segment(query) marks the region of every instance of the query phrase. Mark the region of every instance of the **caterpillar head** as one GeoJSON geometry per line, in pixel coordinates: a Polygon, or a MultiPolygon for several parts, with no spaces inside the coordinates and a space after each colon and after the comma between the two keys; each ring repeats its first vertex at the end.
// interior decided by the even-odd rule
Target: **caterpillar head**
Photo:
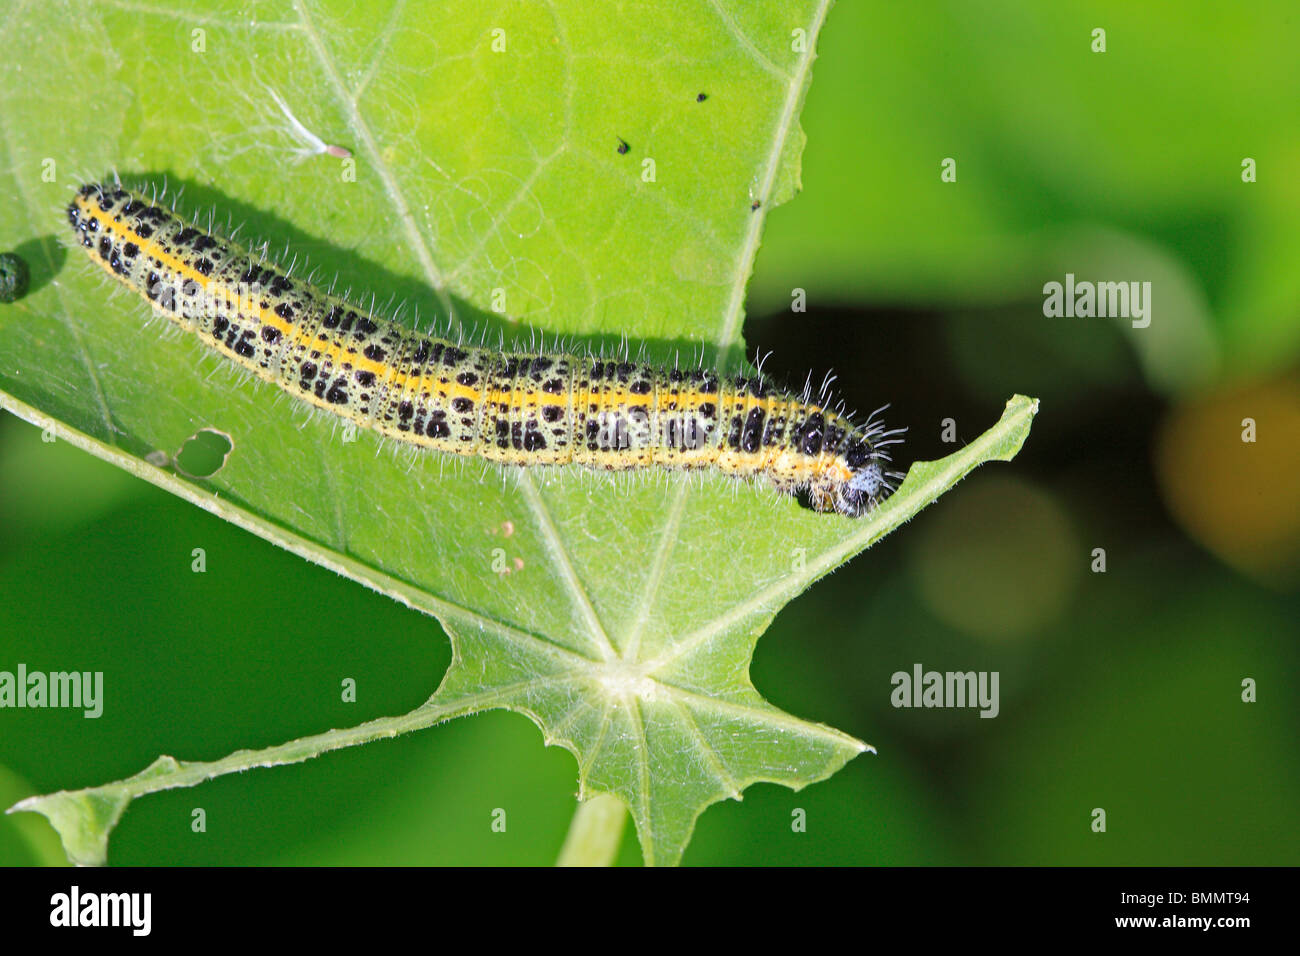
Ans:
{"type": "Polygon", "coordinates": [[[833,500],[834,507],[837,512],[848,517],[860,517],[865,514],[881,500],[888,491],[885,474],[879,462],[872,458],[856,469],[849,480],[839,485],[834,491],[833,500]]]}

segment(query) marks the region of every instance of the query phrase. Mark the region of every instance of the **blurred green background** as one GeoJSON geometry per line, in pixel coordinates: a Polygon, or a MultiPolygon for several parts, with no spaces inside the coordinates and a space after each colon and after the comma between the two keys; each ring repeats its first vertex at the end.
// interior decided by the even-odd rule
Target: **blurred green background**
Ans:
{"type": "MultiPolygon", "coordinates": [[[[1297,622],[1300,618],[1300,102],[1294,88],[1298,17],[1293,5],[1071,3],[1067,12],[1031,2],[890,4],[845,0],[828,17],[806,107],[802,196],[771,213],[749,296],[748,344],[774,352],[765,369],[798,380],[834,365],[850,403],[865,411],[890,401],[889,423],[910,426],[900,461],[944,456],[943,419],[966,441],[990,425],[1013,390],[1040,397],[1043,409],[1019,459],[982,469],[933,508],[788,606],[758,645],[753,681],[776,705],[866,738],[880,750],[800,794],[764,784],[703,814],[685,863],[1300,864],[1297,622]],[[1153,325],[1142,331],[1102,319],[1044,318],[1042,286],[1069,271],[1084,279],[1152,281],[1153,325]],[[928,669],[1000,671],[1001,714],[891,708],[890,675],[920,662],[928,669]],[[1094,807],[1107,810],[1107,833],[1090,831],[1094,807]],[[1242,679],[1258,682],[1258,702],[1241,702],[1242,679]],[[939,181],[945,157],[957,160],[957,182],[939,181]],[[807,293],[807,313],[789,310],[795,288],[807,293]],[[1242,419],[1256,420],[1257,442],[1242,442],[1242,419]],[[1094,548],[1106,549],[1106,573],[1091,572],[1094,548]],[[1257,162],[1258,182],[1241,181],[1245,157],[1257,162]],[[1091,52],[1095,27],[1106,29],[1106,53],[1091,52]],[[807,811],[807,832],[791,832],[794,809],[807,811]]],[[[0,417],[0,669],[103,669],[113,704],[98,721],[60,710],[0,714],[0,801],[124,777],[164,753],[201,760],[416,707],[436,685],[450,654],[436,623],[262,542],[8,416],[0,417]],[[209,574],[179,574],[194,547],[205,548],[209,574]],[[338,700],[345,677],[360,687],[355,705],[338,700]]],[[[552,863],[574,807],[575,763],[518,714],[494,713],[316,760],[144,798],[129,809],[109,847],[113,864],[552,863]],[[206,809],[208,833],[190,832],[192,808],[206,809]],[[493,809],[507,811],[506,833],[491,831],[493,809]]],[[[0,817],[0,864],[63,859],[43,819],[0,817]]],[[[629,827],[620,860],[640,860],[629,827]]]]}

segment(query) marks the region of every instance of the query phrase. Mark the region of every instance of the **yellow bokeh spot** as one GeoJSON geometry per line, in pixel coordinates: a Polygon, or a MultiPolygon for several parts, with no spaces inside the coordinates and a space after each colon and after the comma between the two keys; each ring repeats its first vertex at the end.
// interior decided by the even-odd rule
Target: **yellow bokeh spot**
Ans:
{"type": "Polygon", "coordinates": [[[1277,586],[1286,586],[1300,579],[1300,383],[1292,379],[1257,384],[1205,395],[1174,408],[1163,423],[1156,448],[1156,468],[1162,494],[1171,513],[1193,539],[1239,570],[1277,586]]]}

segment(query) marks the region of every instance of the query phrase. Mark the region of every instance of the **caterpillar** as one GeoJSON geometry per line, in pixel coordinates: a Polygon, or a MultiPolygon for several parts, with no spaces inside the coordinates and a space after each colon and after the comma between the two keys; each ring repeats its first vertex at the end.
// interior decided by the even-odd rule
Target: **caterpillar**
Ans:
{"type": "Polygon", "coordinates": [[[479,347],[422,334],[391,320],[370,315],[265,261],[264,257],[184,220],[168,207],[122,186],[90,183],[80,188],[65,212],[76,239],[96,263],[162,314],[221,354],[296,397],[401,442],[515,466],[572,465],[615,471],[651,468],[706,469],[766,483],[783,494],[805,494],[812,509],[855,517],[865,514],[893,490],[886,446],[900,440],[873,418],[860,426],[824,400],[775,388],[759,375],[726,375],[706,367],[687,369],[595,355],[479,347]]]}

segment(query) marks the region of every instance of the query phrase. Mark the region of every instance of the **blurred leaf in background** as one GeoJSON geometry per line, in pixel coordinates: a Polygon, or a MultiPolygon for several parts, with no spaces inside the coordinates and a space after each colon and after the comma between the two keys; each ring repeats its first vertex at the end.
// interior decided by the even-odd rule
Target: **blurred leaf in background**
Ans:
{"type": "MultiPolygon", "coordinates": [[[[1292,266],[1300,257],[1300,184],[1288,173],[1300,160],[1300,99],[1291,94],[1297,48],[1294,5],[1281,0],[1253,5],[1248,13],[1229,3],[1204,4],[1191,11],[1165,5],[1104,2],[1047,5],[1011,0],[973,5],[952,0],[918,10],[897,4],[847,3],[837,7],[821,48],[823,64],[803,118],[811,138],[800,201],[774,215],[756,269],[750,301],[762,310],[783,307],[795,285],[823,303],[854,301],[967,307],[1041,301],[1042,282],[1088,267],[1094,226],[1153,247],[1182,262],[1207,304],[1216,342],[1230,369],[1284,369],[1300,349],[1300,276],[1292,266]],[[949,156],[957,161],[957,183],[940,181],[940,163],[949,156]],[[1256,160],[1257,181],[1242,182],[1242,160],[1256,160]],[[1106,30],[1106,52],[1093,53],[1093,30],[1106,30]]],[[[1132,261],[1128,270],[1147,279],[1144,263],[1132,261]]]]}

